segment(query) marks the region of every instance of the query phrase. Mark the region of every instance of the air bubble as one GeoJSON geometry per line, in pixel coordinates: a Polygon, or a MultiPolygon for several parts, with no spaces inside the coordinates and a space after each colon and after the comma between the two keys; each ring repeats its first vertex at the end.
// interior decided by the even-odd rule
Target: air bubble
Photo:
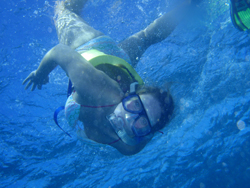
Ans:
{"type": "Polygon", "coordinates": [[[51,33],[52,33],[52,28],[50,27],[48,27],[48,32],[51,33]]]}
{"type": "Polygon", "coordinates": [[[244,121],[240,120],[237,122],[237,126],[239,130],[243,130],[245,127],[246,126],[244,121]]]}

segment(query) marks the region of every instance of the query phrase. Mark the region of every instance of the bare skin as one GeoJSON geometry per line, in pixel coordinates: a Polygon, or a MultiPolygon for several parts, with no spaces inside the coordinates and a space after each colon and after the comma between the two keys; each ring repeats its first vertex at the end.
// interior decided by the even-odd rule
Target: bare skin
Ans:
{"type": "MultiPolygon", "coordinates": [[[[81,107],[79,120],[83,122],[85,132],[88,138],[102,144],[108,144],[119,138],[106,118],[110,114],[114,111],[125,95],[116,81],[112,79],[103,72],[98,70],[94,67],[76,51],[74,49],[91,40],[104,34],[89,26],[79,15],[83,8],[87,0],[66,0],[65,4],[58,1],[55,12],[55,24],[60,44],[52,48],[43,58],[37,70],[33,71],[24,81],[23,84],[27,84],[25,90],[32,85],[32,92],[36,88],[41,89],[43,84],[47,84],[49,73],[58,65],[64,70],[71,80],[76,91],[73,95],[73,99],[78,103],[82,105],[97,106],[103,106],[113,104],[118,104],[114,106],[103,108],[93,108],[81,107]]],[[[188,0],[179,7],[171,12],[157,19],[145,29],[131,36],[119,44],[129,56],[133,64],[136,64],[138,60],[149,46],[166,38],[175,28],[179,20],[175,20],[175,14],[180,14],[190,2],[188,0]]],[[[129,155],[136,154],[144,148],[148,141],[141,142],[135,146],[131,146],[126,144],[121,140],[111,145],[124,155],[129,155]]],[[[146,108],[150,108],[149,104],[146,108]]]]}

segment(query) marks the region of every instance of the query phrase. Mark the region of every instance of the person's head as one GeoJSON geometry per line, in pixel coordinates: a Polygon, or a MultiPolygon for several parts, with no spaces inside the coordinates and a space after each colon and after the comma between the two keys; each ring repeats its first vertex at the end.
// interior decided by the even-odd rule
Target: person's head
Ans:
{"type": "Polygon", "coordinates": [[[164,91],[156,87],[151,87],[147,86],[143,85],[145,86],[139,86],[136,91],[136,94],[140,96],[144,105],[145,110],[146,110],[150,120],[151,121],[153,120],[152,125],[151,123],[153,133],[154,132],[158,131],[163,128],[164,128],[167,123],[169,122],[174,111],[174,104],[173,99],[169,91],[164,91]]]}
{"type": "Polygon", "coordinates": [[[136,136],[143,136],[148,134],[151,132],[153,133],[163,128],[170,119],[174,109],[174,105],[173,100],[169,92],[164,92],[157,88],[153,87],[144,86],[140,86],[135,90],[131,89],[135,91],[130,91],[130,94],[125,96],[121,103],[119,104],[114,112],[123,126],[129,136],[130,135],[131,137],[136,136]]]}

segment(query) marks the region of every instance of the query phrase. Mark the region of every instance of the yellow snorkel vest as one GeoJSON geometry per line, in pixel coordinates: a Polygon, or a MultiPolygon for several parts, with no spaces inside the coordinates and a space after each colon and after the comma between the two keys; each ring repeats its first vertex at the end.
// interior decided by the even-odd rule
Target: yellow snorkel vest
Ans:
{"type": "Polygon", "coordinates": [[[120,85],[123,91],[129,91],[129,87],[131,83],[136,82],[137,82],[141,85],[143,85],[144,84],[142,79],[141,78],[131,65],[124,60],[118,57],[110,55],[108,55],[104,53],[94,49],[88,51],[81,54],[82,56],[96,68],[102,71],[106,74],[112,79],[118,82],[120,85]]]}

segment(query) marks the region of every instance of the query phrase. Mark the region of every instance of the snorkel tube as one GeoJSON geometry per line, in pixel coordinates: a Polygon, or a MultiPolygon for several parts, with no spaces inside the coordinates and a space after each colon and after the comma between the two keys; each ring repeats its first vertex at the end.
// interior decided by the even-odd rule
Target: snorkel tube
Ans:
{"type": "Polygon", "coordinates": [[[136,87],[138,84],[138,82],[133,82],[135,83],[130,84],[130,94],[136,93],[136,87]]]}

